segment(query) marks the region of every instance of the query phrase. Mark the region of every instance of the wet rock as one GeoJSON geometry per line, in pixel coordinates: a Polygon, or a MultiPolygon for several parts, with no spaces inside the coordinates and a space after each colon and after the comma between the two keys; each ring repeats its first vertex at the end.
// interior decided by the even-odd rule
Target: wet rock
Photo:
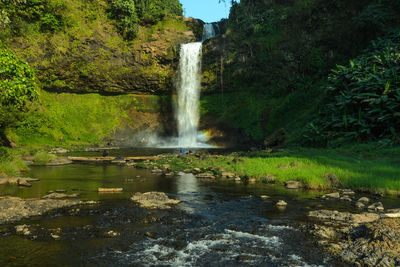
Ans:
{"type": "Polygon", "coordinates": [[[51,233],[50,235],[53,239],[57,240],[61,238],[60,237],[58,234],[51,233]]]}
{"type": "Polygon", "coordinates": [[[355,206],[359,209],[361,209],[365,208],[365,204],[359,201],[357,202],[356,202],[355,206]]]}
{"type": "Polygon", "coordinates": [[[221,177],[223,178],[232,179],[230,178],[235,178],[236,176],[235,174],[230,172],[225,172],[225,171],[221,173],[221,177]]]}
{"type": "Polygon", "coordinates": [[[373,195],[375,196],[373,197],[381,198],[385,195],[381,192],[377,191],[376,192],[375,191],[373,195]]]}
{"type": "Polygon", "coordinates": [[[162,174],[163,172],[163,170],[157,168],[152,170],[151,169],[151,173],[156,174],[162,174]]]}
{"type": "Polygon", "coordinates": [[[15,226],[15,230],[17,234],[21,234],[27,236],[29,236],[31,233],[29,229],[29,226],[24,224],[25,225],[19,225],[15,226]]]}
{"type": "Polygon", "coordinates": [[[266,195],[261,195],[260,197],[263,199],[269,199],[270,197],[266,195]]]}
{"type": "Polygon", "coordinates": [[[77,198],[81,195],[77,194],[72,194],[70,195],[62,193],[55,193],[57,192],[53,193],[43,196],[42,199],[64,199],[77,198]]]}
{"type": "Polygon", "coordinates": [[[120,236],[120,233],[110,230],[111,231],[106,232],[105,236],[106,235],[108,237],[115,237],[120,236]]]}
{"type": "Polygon", "coordinates": [[[235,177],[235,182],[239,182],[238,183],[242,181],[243,180],[239,177],[235,177]]]}
{"type": "Polygon", "coordinates": [[[286,206],[289,204],[283,200],[279,200],[276,204],[276,206],[286,206]]]}
{"type": "Polygon", "coordinates": [[[298,189],[302,187],[301,183],[298,181],[289,181],[285,182],[285,187],[288,189],[298,189]]]}
{"type": "Polygon", "coordinates": [[[149,192],[145,193],[137,193],[130,199],[140,204],[140,206],[144,208],[157,209],[170,209],[172,204],[173,205],[180,203],[180,200],[170,199],[165,193],[161,192],[149,192]]]}
{"type": "Polygon", "coordinates": [[[340,200],[345,201],[351,202],[352,200],[349,196],[345,195],[345,196],[340,197],[340,200]]]}
{"type": "Polygon", "coordinates": [[[170,172],[163,174],[168,177],[174,176],[176,174],[173,172],[170,172]]]}
{"type": "Polygon", "coordinates": [[[15,197],[0,197],[0,224],[8,223],[16,221],[33,216],[41,215],[49,211],[62,208],[69,207],[81,204],[85,204],[85,202],[73,199],[23,199],[15,197]]]}
{"type": "Polygon", "coordinates": [[[202,172],[201,171],[201,169],[199,168],[195,168],[194,167],[193,172],[198,173],[202,172]]]}
{"type": "Polygon", "coordinates": [[[6,185],[6,184],[22,186],[26,187],[30,187],[33,186],[29,183],[33,182],[40,181],[39,179],[27,178],[16,178],[4,177],[0,177],[0,185],[6,185]]]}
{"type": "Polygon", "coordinates": [[[369,198],[365,197],[362,197],[357,201],[363,203],[365,205],[369,203],[370,202],[369,198]]]}
{"type": "Polygon", "coordinates": [[[315,211],[310,211],[308,214],[309,217],[317,219],[323,221],[331,221],[343,223],[357,224],[364,223],[372,222],[377,220],[381,217],[378,214],[374,213],[368,213],[354,214],[347,212],[341,212],[333,210],[319,210],[315,211]]]}
{"type": "Polygon", "coordinates": [[[66,193],[67,191],[68,190],[60,189],[59,190],[55,190],[56,193],[66,193]]]}
{"type": "Polygon", "coordinates": [[[400,209],[389,209],[391,210],[387,210],[387,212],[381,215],[381,217],[386,218],[400,218],[400,209]]]}
{"type": "Polygon", "coordinates": [[[355,192],[349,189],[343,189],[341,193],[342,195],[347,196],[351,196],[355,195],[355,192]]]}
{"type": "Polygon", "coordinates": [[[328,199],[326,200],[333,199],[338,199],[340,198],[340,194],[337,192],[333,193],[331,193],[323,195],[321,198],[324,199],[328,199]]]}
{"type": "Polygon", "coordinates": [[[251,183],[256,183],[257,179],[253,177],[252,177],[248,179],[248,182],[251,183]]]}
{"type": "Polygon", "coordinates": [[[214,177],[211,173],[201,173],[199,175],[198,173],[195,177],[197,178],[204,179],[215,179],[215,175],[214,177]]]}
{"type": "Polygon", "coordinates": [[[163,164],[162,167],[163,170],[169,171],[171,168],[172,167],[168,164],[163,164]]]}
{"type": "Polygon", "coordinates": [[[50,152],[50,153],[55,154],[65,154],[69,152],[67,149],[56,147],[57,148],[52,148],[50,152]]]}
{"type": "Polygon", "coordinates": [[[382,203],[381,202],[378,202],[374,203],[372,205],[368,206],[368,210],[372,210],[376,212],[382,212],[384,211],[384,207],[382,203]]]}

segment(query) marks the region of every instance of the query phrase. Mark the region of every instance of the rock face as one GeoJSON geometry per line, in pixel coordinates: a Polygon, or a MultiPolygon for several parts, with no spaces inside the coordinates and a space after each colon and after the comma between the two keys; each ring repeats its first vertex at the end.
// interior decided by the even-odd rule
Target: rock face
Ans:
{"type": "Polygon", "coordinates": [[[15,197],[0,197],[0,224],[9,223],[33,216],[37,216],[42,215],[47,212],[52,210],[57,209],[83,204],[84,202],[78,200],[62,199],[23,199],[15,197]]]}
{"type": "Polygon", "coordinates": [[[168,198],[168,197],[165,193],[161,192],[149,192],[145,193],[137,193],[130,199],[140,204],[140,206],[144,208],[155,209],[170,209],[172,204],[173,205],[180,203],[180,200],[176,200],[168,198]]]}
{"type": "MultiPolygon", "coordinates": [[[[312,234],[319,239],[318,244],[323,246],[327,250],[335,257],[352,266],[399,266],[400,262],[400,219],[396,219],[400,216],[400,210],[388,210],[385,214],[369,213],[352,214],[348,212],[344,212],[324,210],[310,211],[308,216],[317,220],[318,224],[310,225],[306,231],[312,234]]],[[[360,204],[367,203],[366,199],[361,199],[360,204]]]]}

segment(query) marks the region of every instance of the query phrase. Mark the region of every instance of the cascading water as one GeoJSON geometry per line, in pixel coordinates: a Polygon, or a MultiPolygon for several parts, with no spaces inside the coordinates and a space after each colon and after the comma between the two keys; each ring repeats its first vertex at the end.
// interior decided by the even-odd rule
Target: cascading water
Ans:
{"type": "MultiPolygon", "coordinates": [[[[179,72],[177,84],[177,89],[178,97],[176,115],[178,126],[178,145],[181,147],[195,147],[204,146],[198,141],[199,131],[198,133],[199,113],[200,87],[201,83],[201,69],[202,47],[202,42],[195,42],[193,43],[185,44],[181,46],[180,53],[179,72]]],[[[212,24],[208,23],[204,25],[203,34],[203,41],[211,38],[215,36],[214,28],[212,24]]]]}

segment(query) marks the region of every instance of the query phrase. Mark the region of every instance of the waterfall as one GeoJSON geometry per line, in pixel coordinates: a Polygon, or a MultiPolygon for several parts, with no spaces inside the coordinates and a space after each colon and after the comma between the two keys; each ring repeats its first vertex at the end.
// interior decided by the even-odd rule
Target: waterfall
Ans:
{"type": "MultiPolygon", "coordinates": [[[[202,42],[196,42],[182,45],[180,49],[180,58],[177,85],[177,91],[178,97],[176,115],[178,127],[178,142],[180,147],[197,147],[202,146],[198,139],[199,134],[198,129],[198,125],[200,117],[199,112],[200,91],[201,85],[201,76],[202,42]]],[[[214,28],[212,24],[208,23],[204,25],[203,34],[203,41],[211,38],[215,36],[214,28]]]]}
{"type": "Polygon", "coordinates": [[[215,36],[215,31],[214,27],[212,23],[206,23],[203,28],[203,36],[202,40],[204,41],[211,38],[215,36]]]}

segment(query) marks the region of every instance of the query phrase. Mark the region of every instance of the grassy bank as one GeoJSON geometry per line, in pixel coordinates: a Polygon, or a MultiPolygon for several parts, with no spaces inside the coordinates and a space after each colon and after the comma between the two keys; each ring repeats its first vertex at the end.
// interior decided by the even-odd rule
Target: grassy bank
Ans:
{"type": "Polygon", "coordinates": [[[67,148],[77,146],[86,146],[98,143],[111,136],[118,129],[142,124],[143,123],[134,115],[138,113],[155,114],[161,110],[160,104],[163,97],[142,95],[128,95],[106,96],[95,94],[85,94],[51,93],[42,90],[40,97],[40,105],[35,109],[29,112],[24,120],[14,127],[7,130],[7,137],[20,147],[35,148],[39,149],[59,146],[67,148]]]}
{"type": "Polygon", "coordinates": [[[218,176],[221,170],[214,167],[222,168],[238,175],[243,179],[254,177],[261,182],[276,183],[280,184],[290,180],[297,180],[302,182],[305,187],[312,189],[326,189],[334,187],[325,175],[333,174],[338,178],[341,187],[349,187],[372,191],[379,190],[388,193],[397,193],[400,189],[400,179],[398,175],[400,171],[400,148],[384,149],[377,149],[372,146],[351,147],[334,150],[330,149],[309,149],[287,150],[276,153],[265,151],[242,153],[237,153],[216,157],[190,155],[182,158],[172,156],[161,159],[156,162],[161,168],[163,164],[170,164],[173,171],[198,168],[205,172],[209,171],[218,176]]]}

